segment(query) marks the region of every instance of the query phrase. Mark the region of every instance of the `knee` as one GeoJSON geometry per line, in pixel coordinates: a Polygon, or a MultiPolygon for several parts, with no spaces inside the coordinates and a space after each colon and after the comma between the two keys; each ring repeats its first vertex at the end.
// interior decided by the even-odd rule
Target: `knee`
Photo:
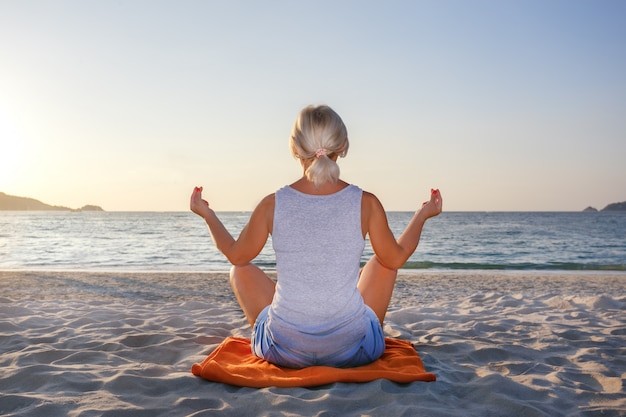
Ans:
{"type": "Polygon", "coordinates": [[[372,258],[373,263],[381,276],[387,276],[395,279],[398,273],[398,268],[394,268],[386,265],[382,263],[380,259],[375,255],[372,258]]]}
{"type": "Polygon", "coordinates": [[[251,275],[252,269],[257,268],[253,265],[249,263],[248,264],[238,265],[233,265],[230,270],[229,277],[230,282],[233,287],[239,282],[246,277],[251,275]]]}
{"type": "Polygon", "coordinates": [[[233,265],[230,270],[229,275],[229,279],[230,283],[234,286],[238,279],[242,274],[242,268],[244,268],[240,265],[233,265]]]}

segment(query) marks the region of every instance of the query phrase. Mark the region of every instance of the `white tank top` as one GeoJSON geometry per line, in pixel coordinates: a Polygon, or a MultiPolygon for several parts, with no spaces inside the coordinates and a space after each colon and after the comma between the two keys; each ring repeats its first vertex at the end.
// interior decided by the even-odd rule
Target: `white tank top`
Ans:
{"type": "Polygon", "coordinates": [[[332,195],[311,195],[302,193],[288,186],[282,188],[276,192],[272,239],[276,255],[277,281],[276,291],[268,316],[268,325],[274,339],[283,346],[314,353],[332,353],[360,341],[365,333],[366,323],[365,306],[357,285],[360,268],[360,261],[365,243],[362,233],[361,220],[362,190],[354,185],[350,185],[332,195]]]}

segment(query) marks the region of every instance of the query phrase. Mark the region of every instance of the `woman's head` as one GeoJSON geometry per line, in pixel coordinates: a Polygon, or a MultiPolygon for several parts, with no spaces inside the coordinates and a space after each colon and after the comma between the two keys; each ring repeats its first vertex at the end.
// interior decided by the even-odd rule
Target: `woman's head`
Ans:
{"type": "Polygon", "coordinates": [[[347,153],[349,145],[346,128],[340,116],[328,106],[323,105],[319,106],[308,106],[301,111],[294,125],[290,140],[290,148],[294,157],[301,159],[308,166],[305,172],[306,177],[317,186],[326,182],[334,182],[338,180],[340,171],[336,161],[338,156],[344,157],[347,153]]]}

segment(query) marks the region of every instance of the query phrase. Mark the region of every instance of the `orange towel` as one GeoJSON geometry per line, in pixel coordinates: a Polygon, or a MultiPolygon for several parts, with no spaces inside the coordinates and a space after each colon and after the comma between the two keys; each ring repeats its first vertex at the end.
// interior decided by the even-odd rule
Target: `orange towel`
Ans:
{"type": "Polygon", "coordinates": [[[410,342],[396,339],[386,338],[386,349],[381,358],[371,364],[354,368],[337,368],[322,366],[314,366],[302,369],[293,369],[276,366],[257,357],[251,351],[250,340],[245,338],[227,337],[203,362],[192,366],[192,373],[207,380],[241,386],[259,388],[274,386],[279,387],[306,387],[322,385],[337,382],[366,382],[378,379],[386,379],[400,383],[407,383],[417,381],[435,381],[435,375],[426,371],[420,358],[410,342]]]}

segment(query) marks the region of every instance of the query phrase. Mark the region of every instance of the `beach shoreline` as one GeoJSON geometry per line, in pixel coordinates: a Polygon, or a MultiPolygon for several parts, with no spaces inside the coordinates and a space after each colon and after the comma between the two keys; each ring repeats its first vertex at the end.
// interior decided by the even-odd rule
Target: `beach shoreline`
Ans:
{"type": "Polygon", "coordinates": [[[227,336],[250,337],[250,329],[229,288],[227,272],[99,272],[77,271],[0,271],[0,414],[8,416],[208,416],[219,412],[224,415],[303,416],[401,415],[448,416],[520,415],[529,416],[626,416],[625,380],[626,373],[626,273],[575,271],[401,271],[384,326],[386,336],[412,341],[421,356],[427,371],[437,374],[437,382],[401,384],[378,380],[363,384],[332,384],[316,388],[264,389],[240,388],[206,381],[192,376],[190,366],[201,361],[227,336]]]}

